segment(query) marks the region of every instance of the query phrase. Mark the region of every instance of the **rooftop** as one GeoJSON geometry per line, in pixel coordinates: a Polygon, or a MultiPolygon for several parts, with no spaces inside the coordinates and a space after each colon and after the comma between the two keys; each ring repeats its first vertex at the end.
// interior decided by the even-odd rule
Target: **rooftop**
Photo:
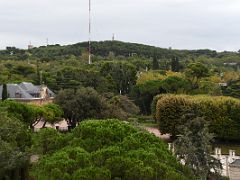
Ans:
{"type": "MultiPolygon", "coordinates": [[[[9,99],[25,99],[30,100],[40,98],[50,98],[55,97],[55,95],[47,86],[43,85],[35,85],[31,83],[27,82],[23,82],[19,84],[7,84],[7,88],[8,96],[9,99]]],[[[2,99],[2,91],[3,87],[4,86],[0,85],[0,99],[2,99]]]]}
{"type": "Polygon", "coordinates": [[[240,159],[236,159],[236,160],[229,165],[232,167],[240,167],[240,159]]]}

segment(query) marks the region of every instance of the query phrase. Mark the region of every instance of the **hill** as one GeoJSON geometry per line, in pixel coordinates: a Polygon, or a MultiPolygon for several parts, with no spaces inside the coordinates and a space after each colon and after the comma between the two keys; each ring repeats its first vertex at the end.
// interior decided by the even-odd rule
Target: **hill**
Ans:
{"type": "MultiPolygon", "coordinates": [[[[198,50],[178,50],[166,49],[147,45],[117,41],[102,41],[98,42],[94,41],[91,46],[92,46],[92,54],[96,56],[107,57],[111,51],[115,56],[121,56],[125,57],[134,56],[148,58],[152,57],[155,55],[161,58],[171,58],[176,57],[183,58],[190,57],[195,58],[201,56],[216,57],[220,54],[215,51],[206,49],[198,50]]],[[[0,51],[0,59],[9,59],[24,60],[28,58],[39,58],[47,60],[55,60],[59,58],[66,58],[70,56],[80,56],[82,53],[87,52],[88,46],[88,42],[81,42],[76,44],[70,45],[66,45],[62,46],[58,44],[54,45],[44,46],[39,47],[28,50],[19,49],[15,47],[8,47],[4,50],[0,51]]]]}

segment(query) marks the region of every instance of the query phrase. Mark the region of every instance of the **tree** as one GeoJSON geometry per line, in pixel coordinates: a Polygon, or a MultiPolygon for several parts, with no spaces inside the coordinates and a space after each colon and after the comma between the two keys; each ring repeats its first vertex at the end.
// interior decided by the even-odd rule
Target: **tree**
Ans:
{"type": "Polygon", "coordinates": [[[41,128],[44,128],[47,122],[51,124],[53,124],[60,121],[62,117],[63,113],[63,112],[59,105],[52,103],[51,104],[47,104],[43,106],[40,107],[41,115],[41,117],[39,119],[44,121],[43,127],[41,128]]]}
{"type": "Polygon", "coordinates": [[[0,106],[5,107],[9,117],[17,118],[28,126],[32,128],[33,128],[33,123],[42,117],[43,112],[42,111],[42,107],[39,107],[35,105],[32,105],[18,102],[11,100],[6,100],[0,104],[0,106]]]}
{"type": "Polygon", "coordinates": [[[160,93],[165,93],[165,91],[162,87],[162,82],[159,80],[153,80],[149,81],[144,82],[146,83],[135,85],[132,89],[130,95],[131,97],[139,107],[142,114],[150,114],[151,112],[151,103],[153,99],[153,97],[160,93]]]}
{"type": "Polygon", "coordinates": [[[213,139],[213,134],[210,134],[204,118],[200,117],[196,117],[195,118],[193,114],[189,114],[182,118],[192,119],[184,126],[181,126],[180,130],[181,134],[179,138],[174,142],[175,148],[175,154],[180,157],[178,158],[184,160],[185,165],[189,167],[195,175],[197,177],[200,179],[207,179],[213,172],[214,170],[214,174],[219,175],[220,175],[221,165],[221,164],[218,160],[214,159],[211,155],[211,143],[213,139]]]}
{"type": "Polygon", "coordinates": [[[31,144],[31,138],[30,134],[27,129],[22,122],[15,118],[12,118],[8,117],[7,113],[4,113],[5,109],[1,108],[0,111],[0,179],[27,179],[28,177],[27,171],[28,167],[29,157],[29,153],[28,149],[30,148],[31,144]]]}
{"type": "Polygon", "coordinates": [[[139,73],[137,81],[137,85],[146,83],[147,81],[151,81],[156,80],[154,81],[160,80],[158,81],[165,79],[166,77],[166,76],[161,74],[157,71],[146,71],[148,72],[143,72],[139,73]]]}
{"type": "Polygon", "coordinates": [[[116,96],[110,97],[108,101],[109,105],[109,108],[108,113],[109,113],[108,117],[115,118],[123,120],[127,120],[129,118],[133,116],[136,116],[139,112],[139,107],[135,105],[133,101],[128,98],[127,96],[122,95],[118,95],[116,96]]]}
{"type": "Polygon", "coordinates": [[[204,79],[200,81],[199,84],[199,88],[193,91],[192,92],[192,93],[197,94],[207,94],[211,95],[216,96],[222,95],[221,88],[218,83],[215,83],[210,80],[206,80],[204,79]]]}
{"type": "Polygon", "coordinates": [[[133,85],[135,85],[137,77],[136,78],[137,71],[135,66],[127,62],[118,62],[112,61],[114,62],[107,62],[102,64],[100,71],[102,75],[102,76],[106,77],[109,81],[113,83],[115,87],[115,92],[123,94],[125,94],[129,93],[133,85]]]}
{"type": "Polygon", "coordinates": [[[190,81],[192,85],[192,89],[197,89],[198,87],[199,80],[202,78],[210,76],[209,75],[209,70],[206,66],[201,63],[191,63],[191,65],[190,63],[185,71],[186,78],[190,81]]]}
{"type": "Polygon", "coordinates": [[[172,57],[171,64],[171,70],[174,72],[179,72],[180,71],[180,67],[179,58],[178,57],[174,57],[173,59],[172,57]]]}
{"type": "MultiPolygon", "coordinates": [[[[89,69],[77,68],[74,66],[70,68],[71,67],[64,67],[64,66],[58,70],[56,74],[56,80],[54,84],[55,88],[57,88],[57,90],[70,88],[74,89],[78,89],[80,87],[91,87],[98,91],[99,92],[103,92],[114,91],[115,86],[113,82],[105,77],[98,71],[94,69],[89,69]]],[[[80,65],[76,65],[77,67],[80,65]]]]}
{"type": "MultiPolygon", "coordinates": [[[[60,139],[67,139],[68,141],[57,141],[58,146],[54,147],[39,159],[39,162],[33,165],[32,173],[36,179],[65,179],[102,180],[119,179],[128,180],[132,179],[147,180],[160,179],[167,180],[171,179],[182,180],[192,179],[192,175],[188,168],[182,166],[168,150],[164,142],[152,134],[140,130],[127,123],[115,119],[107,120],[97,120],[82,121],[72,132],[66,134],[62,134],[60,139]]],[[[50,132],[49,136],[56,136],[55,132],[50,132]]],[[[55,142],[54,137],[49,144],[55,142]]],[[[48,136],[46,133],[46,139],[48,136]]]]}
{"type": "Polygon", "coordinates": [[[164,90],[168,93],[187,93],[190,89],[190,85],[188,81],[183,78],[176,76],[170,76],[168,77],[161,82],[161,85],[164,90]]]}
{"type": "Polygon", "coordinates": [[[56,104],[57,104],[62,108],[64,112],[64,116],[69,122],[73,127],[75,127],[77,122],[79,122],[85,119],[92,118],[104,118],[105,116],[106,111],[108,107],[106,102],[102,96],[98,94],[98,92],[91,88],[81,88],[76,91],[68,89],[66,90],[61,90],[58,94],[55,99],[56,104]]]}
{"type": "Polygon", "coordinates": [[[8,98],[7,85],[5,84],[3,84],[2,91],[2,101],[6,100],[8,98]]]}
{"type": "Polygon", "coordinates": [[[152,64],[152,69],[154,70],[158,70],[159,69],[159,65],[158,58],[156,54],[156,52],[154,52],[154,54],[152,64]]]}
{"type": "Polygon", "coordinates": [[[229,82],[227,87],[222,87],[222,89],[223,95],[230,96],[237,98],[240,98],[240,79],[232,81],[229,82]]]}
{"type": "Polygon", "coordinates": [[[60,148],[59,146],[59,142],[61,138],[61,134],[55,129],[51,128],[42,128],[38,133],[34,134],[33,139],[34,143],[33,144],[33,150],[36,152],[44,155],[48,153],[48,154],[53,153],[56,149],[60,148]]]}

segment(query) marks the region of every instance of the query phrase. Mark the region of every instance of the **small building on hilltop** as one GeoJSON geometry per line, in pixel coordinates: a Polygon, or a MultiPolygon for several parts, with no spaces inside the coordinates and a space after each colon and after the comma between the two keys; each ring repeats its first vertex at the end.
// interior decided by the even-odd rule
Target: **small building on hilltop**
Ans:
{"type": "MultiPolygon", "coordinates": [[[[46,85],[35,85],[31,83],[27,82],[23,82],[19,84],[7,84],[7,95],[8,99],[10,99],[15,100],[20,102],[31,103],[35,104],[40,105],[52,102],[55,96],[55,92],[54,94],[46,85]]],[[[0,99],[2,99],[2,97],[3,85],[0,85],[0,99]]]]}

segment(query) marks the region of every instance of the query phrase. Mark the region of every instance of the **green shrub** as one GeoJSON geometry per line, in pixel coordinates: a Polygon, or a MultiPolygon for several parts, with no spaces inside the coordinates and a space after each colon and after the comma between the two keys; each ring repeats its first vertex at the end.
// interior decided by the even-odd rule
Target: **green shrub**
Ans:
{"type": "Polygon", "coordinates": [[[218,96],[206,96],[200,95],[196,96],[180,95],[160,95],[162,96],[157,96],[158,100],[155,99],[153,103],[157,101],[156,110],[156,118],[159,123],[159,126],[162,133],[169,133],[173,135],[179,134],[178,130],[178,126],[183,125],[188,122],[188,119],[183,117],[190,113],[200,117],[205,117],[209,125],[210,132],[214,133],[217,138],[228,140],[235,140],[240,138],[240,101],[234,98],[218,96]]]}

